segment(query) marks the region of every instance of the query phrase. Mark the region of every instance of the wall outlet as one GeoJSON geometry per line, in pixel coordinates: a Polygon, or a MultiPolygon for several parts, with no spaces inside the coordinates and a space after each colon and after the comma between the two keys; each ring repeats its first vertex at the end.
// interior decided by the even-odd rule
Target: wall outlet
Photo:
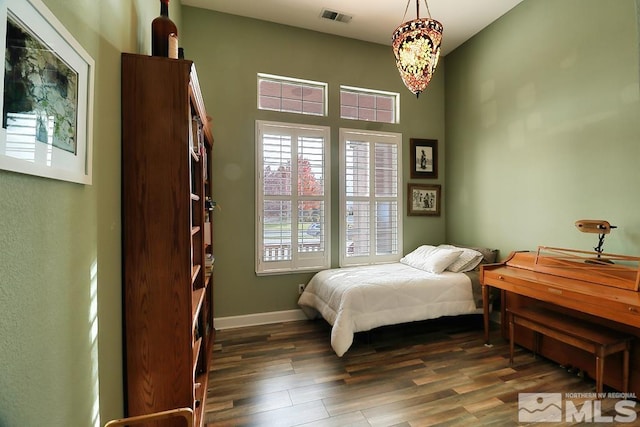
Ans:
{"type": "Polygon", "coordinates": [[[306,285],[304,284],[299,284],[298,286],[299,294],[302,294],[304,290],[306,285]]]}

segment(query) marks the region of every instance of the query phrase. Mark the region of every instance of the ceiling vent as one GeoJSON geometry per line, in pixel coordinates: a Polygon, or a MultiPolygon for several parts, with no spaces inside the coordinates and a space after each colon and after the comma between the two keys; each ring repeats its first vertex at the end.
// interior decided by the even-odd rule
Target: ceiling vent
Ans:
{"type": "Polygon", "coordinates": [[[352,18],[352,16],[342,13],[335,11],[334,11],[327,9],[323,9],[321,13],[322,18],[330,20],[345,23],[349,23],[352,18]]]}

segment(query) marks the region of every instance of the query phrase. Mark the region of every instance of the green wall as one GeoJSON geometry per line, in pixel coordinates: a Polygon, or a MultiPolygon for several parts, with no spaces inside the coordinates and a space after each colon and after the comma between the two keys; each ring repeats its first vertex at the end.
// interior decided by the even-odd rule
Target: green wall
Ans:
{"type": "Polygon", "coordinates": [[[540,245],[590,250],[597,245],[597,235],[578,232],[573,223],[580,219],[605,219],[618,226],[605,240],[605,252],[640,256],[640,166],[640,124],[638,12],[640,2],[632,0],[605,1],[599,0],[526,0],[489,27],[447,56],[446,84],[447,192],[447,239],[498,247],[503,257],[513,250],[534,249],[540,245]]]}
{"type": "MultiPolygon", "coordinates": [[[[122,360],[120,213],[120,55],[122,51],[148,53],[150,21],[159,13],[159,3],[146,0],[111,0],[98,2],[82,0],[45,0],[46,5],[95,60],[95,84],[93,156],[93,185],[87,186],[0,170],[0,343],[0,427],[35,426],[78,427],[98,426],[123,415],[122,360]]],[[[170,14],[180,22],[180,1],[173,1],[170,14]]]]}
{"type": "MultiPolygon", "coordinates": [[[[337,179],[338,127],[365,128],[403,133],[404,161],[407,165],[409,137],[440,139],[440,180],[446,200],[442,218],[405,218],[404,251],[423,243],[458,242],[499,247],[503,254],[514,249],[530,249],[540,244],[589,249],[596,243],[595,236],[577,233],[572,222],[582,218],[606,218],[619,227],[606,239],[605,250],[640,255],[639,199],[640,170],[635,163],[640,159],[638,1],[564,0],[528,0],[445,58],[427,92],[418,101],[403,87],[395,69],[390,48],[187,7],[172,0],[170,14],[177,23],[187,57],[196,60],[209,112],[214,120],[214,197],[222,209],[215,212],[217,317],[295,309],[296,286],[310,275],[254,276],[254,124],[256,119],[319,123],[332,127],[332,178],[337,179]],[[331,114],[325,119],[257,111],[255,93],[257,71],[329,82],[331,114]],[[337,119],[338,84],[346,84],[401,92],[401,125],[381,125],[337,119]]],[[[122,361],[120,210],[120,52],[149,53],[149,25],[158,12],[157,2],[145,0],[44,0],[50,9],[96,61],[94,116],[94,185],[88,186],[0,171],[0,426],[97,426],[123,414],[122,361]]],[[[333,215],[337,216],[337,194],[334,190],[333,215]]]]}
{"type": "MultiPolygon", "coordinates": [[[[338,224],[338,128],[371,129],[403,133],[403,164],[409,161],[409,138],[431,138],[440,140],[440,161],[444,160],[444,62],[440,65],[430,86],[418,101],[402,84],[389,46],[367,43],[196,8],[183,7],[185,57],[195,60],[208,112],[213,118],[214,145],[213,154],[213,198],[221,208],[214,213],[215,253],[215,316],[219,317],[297,309],[297,283],[306,283],[311,274],[297,274],[257,277],[254,271],[255,255],[254,231],[255,227],[255,120],[268,120],[326,125],[331,127],[332,199],[332,224],[338,224]],[[326,82],[329,86],[329,117],[315,117],[257,110],[257,76],[260,72],[326,82]],[[397,125],[372,123],[339,119],[339,84],[397,92],[401,94],[401,123],[397,125]]],[[[404,250],[408,251],[426,242],[437,243],[444,241],[445,222],[443,214],[440,218],[405,217],[404,230],[404,250]]],[[[333,234],[332,257],[334,266],[338,261],[337,230],[333,234]]],[[[405,194],[409,173],[408,168],[404,177],[405,194]]],[[[443,183],[442,179],[421,182],[443,183]]],[[[444,178],[444,169],[440,169],[440,176],[444,178]]]]}

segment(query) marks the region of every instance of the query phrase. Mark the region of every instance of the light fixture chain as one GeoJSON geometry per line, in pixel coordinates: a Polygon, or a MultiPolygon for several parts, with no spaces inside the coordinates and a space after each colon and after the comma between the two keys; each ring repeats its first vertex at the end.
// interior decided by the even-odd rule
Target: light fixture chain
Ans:
{"type": "Polygon", "coordinates": [[[407,4],[405,10],[402,20],[402,22],[405,22],[406,15],[409,7],[410,3],[411,0],[407,0],[407,4]]]}
{"type": "MultiPolygon", "coordinates": [[[[419,2],[421,0],[416,0],[416,19],[420,19],[420,15],[419,2]]],[[[408,0],[407,3],[403,17],[402,21],[404,22],[405,21],[408,10],[411,0],[408,0]]],[[[430,11],[427,0],[424,0],[425,5],[427,10],[427,14],[430,19],[431,17],[430,11]]]]}
{"type": "MultiPolygon", "coordinates": [[[[431,17],[431,16],[427,0],[424,0],[425,5],[427,10],[427,14],[430,19],[431,17]]],[[[419,16],[418,17],[419,19],[419,16]]]]}

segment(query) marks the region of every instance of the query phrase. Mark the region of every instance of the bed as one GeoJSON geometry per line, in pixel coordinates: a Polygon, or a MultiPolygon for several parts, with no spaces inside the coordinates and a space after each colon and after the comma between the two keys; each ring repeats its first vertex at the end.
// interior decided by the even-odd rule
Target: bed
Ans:
{"type": "Polygon", "coordinates": [[[482,313],[481,287],[479,281],[479,264],[495,262],[497,251],[492,249],[444,245],[436,246],[422,245],[396,263],[330,269],[317,272],[309,282],[297,302],[308,318],[324,318],[331,326],[331,346],[338,356],[343,356],[351,346],[356,332],[368,331],[378,327],[449,316],[482,313]]]}

